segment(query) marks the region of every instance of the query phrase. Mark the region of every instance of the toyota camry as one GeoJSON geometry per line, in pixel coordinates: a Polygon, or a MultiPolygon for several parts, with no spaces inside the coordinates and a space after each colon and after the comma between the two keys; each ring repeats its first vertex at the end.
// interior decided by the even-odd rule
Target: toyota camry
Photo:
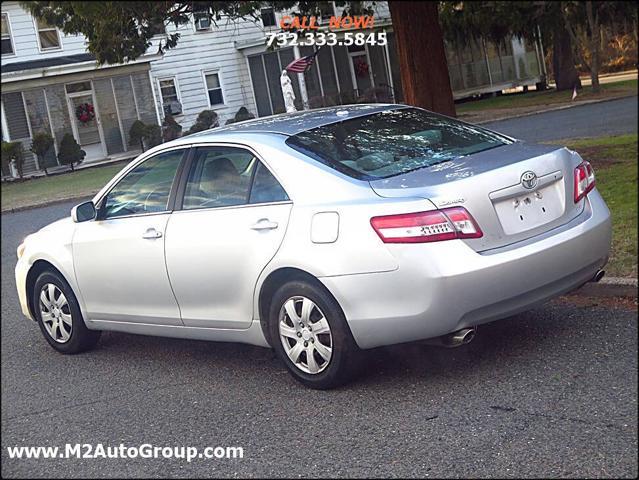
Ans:
{"type": "Polygon", "coordinates": [[[575,152],[558,146],[528,144],[488,130],[410,106],[377,104],[334,107],[252,120],[191,135],[152,148],[127,165],[93,199],[75,207],[70,215],[28,236],[18,248],[17,286],[23,314],[37,322],[47,342],[60,353],[78,353],[94,346],[103,330],[182,338],[245,343],[273,348],[297,381],[314,388],[333,388],[354,374],[362,349],[425,340],[453,346],[469,342],[478,325],[510,316],[603,276],[611,239],[610,212],[595,187],[594,169],[575,152]]]}

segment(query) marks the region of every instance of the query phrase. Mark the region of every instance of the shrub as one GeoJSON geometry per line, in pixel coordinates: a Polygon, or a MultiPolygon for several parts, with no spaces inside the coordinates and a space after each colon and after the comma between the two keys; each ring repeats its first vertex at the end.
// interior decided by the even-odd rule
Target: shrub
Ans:
{"type": "Polygon", "coordinates": [[[163,142],[162,135],[162,128],[156,124],[145,124],[139,120],[136,120],[131,126],[129,133],[129,145],[139,144],[142,151],[145,151],[145,147],[148,149],[160,144],[163,142]]]}
{"type": "Polygon", "coordinates": [[[3,169],[10,170],[9,166],[11,161],[14,161],[19,177],[22,178],[23,174],[23,165],[24,161],[23,148],[22,144],[19,142],[8,142],[2,141],[1,151],[1,155],[3,164],[3,169]]]}
{"type": "Polygon", "coordinates": [[[10,159],[7,152],[8,148],[5,144],[9,143],[8,142],[2,141],[2,147],[0,159],[1,161],[1,167],[2,175],[5,176],[9,176],[10,174],[10,170],[9,165],[10,159]]]}
{"type": "Polygon", "coordinates": [[[131,126],[129,132],[129,145],[132,146],[138,144],[143,152],[145,150],[144,141],[146,134],[146,126],[141,120],[135,120],[131,126]]]}
{"type": "Polygon", "coordinates": [[[216,112],[212,110],[203,110],[198,116],[195,123],[185,134],[186,135],[210,129],[219,126],[218,116],[216,112]]]}
{"type": "Polygon", "coordinates": [[[48,155],[54,144],[54,140],[52,136],[46,132],[42,131],[34,133],[30,150],[38,157],[38,163],[41,169],[44,170],[45,175],[48,175],[47,169],[48,155]]]}
{"type": "Polygon", "coordinates": [[[235,123],[246,120],[253,119],[255,118],[255,116],[249,112],[247,108],[243,106],[242,106],[235,115],[234,117],[226,121],[227,126],[229,124],[235,123]]]}
{"type": "Polygon", "coordinates": [[[58,159],[61,164],[69,165],[72,171],[74,171],[74,165],[80,163],[86,155],[85,151],[81,149],[79,145],[71,134],[67,133],[63,137],[61,141],[58,155],[58,159]]]}
{"type": "Polygon", "coordinates": [[[155,124],[150,124],[145,126],[145,140],[149,149],[162,143],[163,143],[162,133],[162,129],[159,125],[155,124]]]}
{"type": "Polygon", "coordinates": [[[173,140],[179,138],[182,130],[182,126],[178,124],[175,120],[171,114],[167,114],[164,119],[162,126],[162,137],[165,142],[173,140]]]}

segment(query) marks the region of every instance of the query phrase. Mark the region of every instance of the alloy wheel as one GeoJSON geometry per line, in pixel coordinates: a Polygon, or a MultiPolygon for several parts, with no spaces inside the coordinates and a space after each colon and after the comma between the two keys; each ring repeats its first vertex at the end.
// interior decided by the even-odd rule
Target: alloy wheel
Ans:
{"type": "Polygon", "coordinates": [[[65,343],[70,339],[72,331],[72,317],[69,304],[63,292],[54,283],[47,283],[42,288],[40,294],[40,313],[42,322],[48,334],[58,343],[65,343]]]}
{"type": "Polygon", "coordinates": [[[322,373],[328,366],[332,357],[333,339],[329,324],[319,307],[311,299],[301,296],[295,296],[286,300],[280,310],[278,323],[280,340],[288,357],[295,366],[305,373],[314,374],[322,373]]]}

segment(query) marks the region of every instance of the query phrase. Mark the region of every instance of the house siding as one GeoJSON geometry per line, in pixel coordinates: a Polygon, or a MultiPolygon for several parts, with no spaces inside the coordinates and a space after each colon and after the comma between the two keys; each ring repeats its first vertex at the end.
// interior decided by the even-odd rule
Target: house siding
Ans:
{"type": "Polygon", "coordinates": [[[176,77],[179,96],[182,106],[182,114],[175,116],[176,121],[182,125],[184,131],[191,127],[202,110],[212,109],[218,114],[220,124],[233,117],[239,108],[243,106],[247,107],[251,113],[256,114],[256,107],[245,57],[235,46],[235,40],[259,39],[264,37],[264,30],[261,25],[247,20],[232,21],[227,19],[222,19],[208,31],[196,32],[193,21],[176,29],[173,25],[166,28],[168,33],[181,33],[178,46],[165,52],[163,59],[152,62],[151,67],[154,94],[159,106],[163,105],[158,86],[158,78],[176,77]],[[203,76],[204,72],[217,72],[219,76],[224,100],[224,105],[209,107],[207,90],[203,76]]]}
{"type": "Polygon", "coordinates": [[[86,45],[85,38],[80,35],[66,35],[60,31],[58,31],[61,41],[62,49],[58,50],[40,51],[38,41],[37,33],[34,21],[30,14],[21,8],[17,2],[10,1],[8,2],[2,2],[2,12],[7,13],[9,17],[12,37],[15,52],[13,56],[2,56],[2,61],[3,65],[15,62],[20,62],[41,59],[44,57],[48,58],[72,55],[86,52],[86,45]]]}

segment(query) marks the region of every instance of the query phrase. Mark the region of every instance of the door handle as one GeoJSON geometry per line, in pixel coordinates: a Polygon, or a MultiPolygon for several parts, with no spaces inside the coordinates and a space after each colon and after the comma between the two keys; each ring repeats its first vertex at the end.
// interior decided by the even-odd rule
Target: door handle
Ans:
{"type": "Polygon", "coordinates": [[[162,232],[157,231],[155,228],[148,228],[144,233],[142,236],[143,239],[156,239],[162,237],[162,232]]]}
{"type": "Polygon", "coordinates": [[[266,218],[262,218],[256,223],[250,227],[251,229],[259,231],[264,230],[270,230],[275,229],[279,226],[277,222],[270,221],[270,220],[266,218]]]}

